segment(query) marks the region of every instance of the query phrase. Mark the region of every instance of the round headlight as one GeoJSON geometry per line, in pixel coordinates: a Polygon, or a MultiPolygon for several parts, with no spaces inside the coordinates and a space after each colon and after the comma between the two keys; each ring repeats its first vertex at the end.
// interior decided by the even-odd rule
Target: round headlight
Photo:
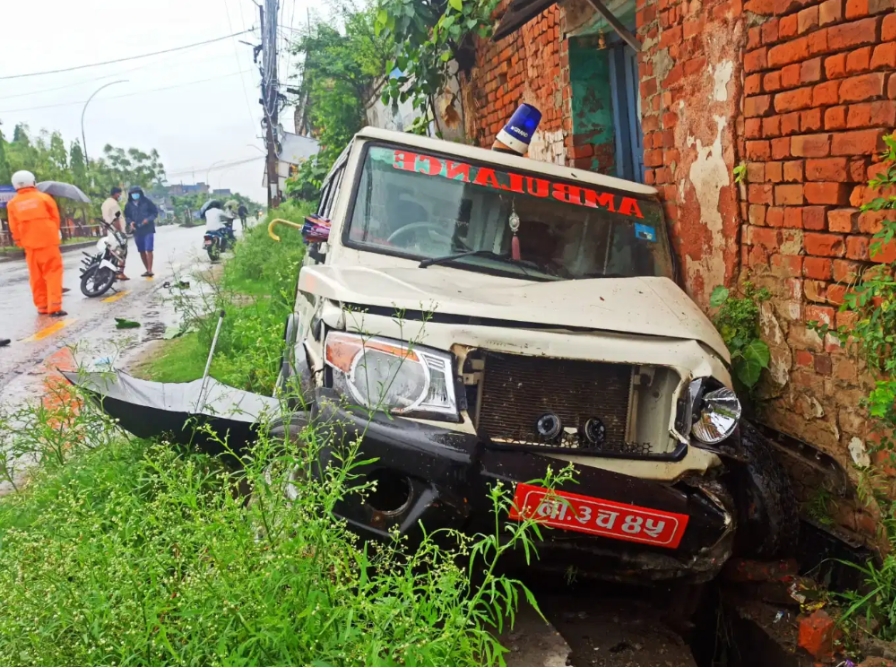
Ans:
{"type": "Polygon", "coordinates": [[[698,418],[693,425],[692,430],[693,436],[702,442],[711,445],[717,444],[731,435],[735,429],[742,414],[742,407],[735,393],[726,387],[705,393],[700,403],[698,418]]]}

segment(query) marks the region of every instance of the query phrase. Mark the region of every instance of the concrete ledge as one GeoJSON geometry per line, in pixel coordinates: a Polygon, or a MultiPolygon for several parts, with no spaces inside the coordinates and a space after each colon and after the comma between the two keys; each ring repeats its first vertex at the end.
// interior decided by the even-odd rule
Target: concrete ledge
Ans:
{"type": "MultiPolygon", "coordinates": [[[[95,246],[99,239],[99,236],[96,240],[63,245],[59,246],[62,253],[66,253],[95,246]]],[[[17,249],[16,251],[9,253],[4,253],[0,254],[0,263],[24,259],[24,252],[17,249]]]]}

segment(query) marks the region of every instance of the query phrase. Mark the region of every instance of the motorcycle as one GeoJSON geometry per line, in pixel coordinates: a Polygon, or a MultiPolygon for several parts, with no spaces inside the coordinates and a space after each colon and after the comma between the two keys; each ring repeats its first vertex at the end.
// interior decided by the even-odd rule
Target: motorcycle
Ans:
{"type": "Polygon", "coordinates": [[[234,245],[235,237],[233,230],[233,221],[224,221],[224,228],[218,230],[205,232],[203,240],[203,246],[212,262],[217,262],[220,258],[221,254],[234,245]]]}
{"type": "Polygon", "coordinates": [[[82,293],[88,297],[99,297],[106,293],[112,286],[124,269],[127,255],[127,236],[108,223],[102,222],[107,234],[97,242],[95,253],[83,253],[80,286],[82,293]]]}

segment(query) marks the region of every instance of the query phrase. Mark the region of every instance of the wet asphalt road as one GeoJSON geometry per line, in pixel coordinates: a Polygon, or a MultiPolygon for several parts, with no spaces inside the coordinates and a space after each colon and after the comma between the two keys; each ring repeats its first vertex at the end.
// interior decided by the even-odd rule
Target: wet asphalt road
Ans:
{"type": "MultiPolygon", "coordinates": [[[[102,297],[90,299],[81,294],[79,282],[82,251],[93,251],[89,248],[64,253],[64,286],[71,289],[64,296],[64,308],[69,314],[60,320],[38,315],[32,301],[25,260],[0,262],[0,338],[12,338],[11,346],[0,348],[0,397],[7,401],[15,380],[25,374],[35,375],[33,369],[58,350],[66,346],[101,351],[104,343],[112,340],[120,332],[114,328],[115,317],[126,317],[148,325],[147,318],[159,317],[157,297],[163,283],[175,274],[188,274],[208,266],[208,260],[201,248],[204,227],[184,228],[173,226],[158,227],[155,243],[154,279],[139,278],[144,270],[133,241],[129,241],[129,255],[125,272],[132,280],[118,283],[102,297]]],[[[144,338],[145,332],[139,332],[137,338],[144,338]]],[[[131,339],[137,330],[131,330],[131,339]]]]}

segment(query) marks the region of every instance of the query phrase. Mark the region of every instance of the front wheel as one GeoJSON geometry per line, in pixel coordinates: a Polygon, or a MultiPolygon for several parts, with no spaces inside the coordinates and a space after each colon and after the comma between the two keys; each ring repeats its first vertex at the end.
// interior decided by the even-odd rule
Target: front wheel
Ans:
{"type": "Polygon", "coordinates": [[[110,289],[115,279],[115,273],[107,267],[102,267],[96,265],[86,268],[81,277],[80,287],[83,294],[88,297],[97,297],[102,295],[110,289]]]}

